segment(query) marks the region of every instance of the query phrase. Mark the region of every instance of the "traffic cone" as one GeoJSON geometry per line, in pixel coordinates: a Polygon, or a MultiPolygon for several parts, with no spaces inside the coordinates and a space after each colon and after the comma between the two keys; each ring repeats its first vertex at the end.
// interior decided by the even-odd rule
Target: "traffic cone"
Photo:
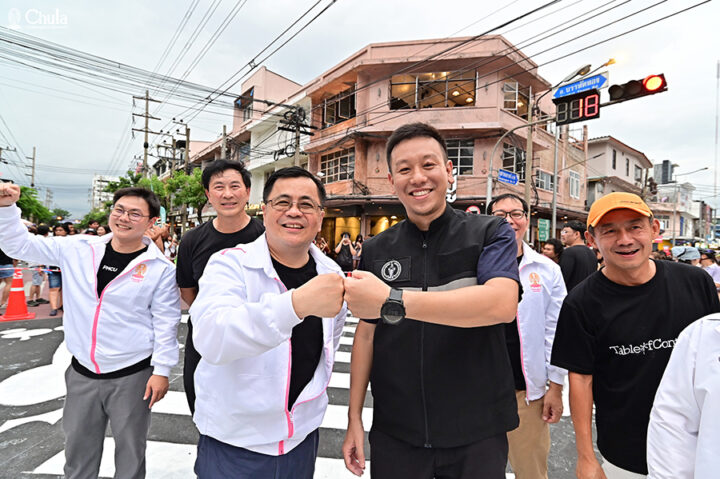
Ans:
{"type": "Polygon", "coordinates": [[[28,313],[27,305],[25,299],[22,270],[17,267],[14,271],[13,280],[11,286],[11,290],[8,301],[8,305],[5,314],[0,317],[0,321],[7,321],[33,319],[35,318],[35,313],[28,313]]]}

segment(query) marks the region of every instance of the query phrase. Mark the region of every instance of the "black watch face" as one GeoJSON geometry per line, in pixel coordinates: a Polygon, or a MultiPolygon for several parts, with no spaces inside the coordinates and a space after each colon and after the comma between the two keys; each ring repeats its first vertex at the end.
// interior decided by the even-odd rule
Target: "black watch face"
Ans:
{"type": "Polygon", "coordinates": [[[388,301],[382,306],[381,313],[382,319],[386,322],[390,324],[396,324],[400,322],[405,316],[405,310],[402,304],[396,302],[388,301]]]}

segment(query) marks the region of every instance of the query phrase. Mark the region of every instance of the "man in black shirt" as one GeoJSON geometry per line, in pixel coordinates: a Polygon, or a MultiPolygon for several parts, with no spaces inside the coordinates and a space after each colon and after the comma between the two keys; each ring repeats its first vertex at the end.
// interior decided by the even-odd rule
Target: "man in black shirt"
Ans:
{"type": "Polygon", "coordinates": [[[454,209],[444,201],[447,187],[453,180],[445,142],[437,130],[423,123],[400,126],[391,136],[386,147],[390,181],[409,218],[365,242],[359,270],[345,280],[345,298],[352,313],[362,319],[357,328],[353,345],[348,429],[342,450],[347,469],[360,476],[365,466],[364,431],[361,415],[368,384],[372,380],[373,424],[370,434],[372,478],[504,478],[508,451],[507,432],[519,426],[511,366],[505,343],[504,324],[514,320],[518,302],[517,244],[511,227],[501,218],[469,214],[454,209]]]}
{"type": "Polygon", "coordinates": [[[597,258],[594,252],[590,248],[585,245],[583,239],[586,229],[585,225],[580,221],[575,220],[565,223],[561,231],[561,238],[565,248],[563,251],[559,262],[565,282],[567,291],[571,291],[575,286],[597,270],[597,258]]]}
{"type": "MultiPolygon", "coordinates": [[[[197,227],[184,235],[180,244],[177,257],[177,280],[182,299],[191,307],[198,293],[198,282],[211,255],[218,251],[238,245],[252,242],[263,233],[264,227],[260,222],[248,216],[245,210],[250,192],[251,175],[242,163],[223,160],[211,162],[203,171],[202,180],[208,201],[214,208],[217,214],[216,218],[197,227]]],[[[194,413],[195,393],[193,376],[201,358],[195,347],[192,339],[193,329],[192,320],[189,320],[185,347],[183,375],[184,388],[191,412],[194,413]]]]}
{"type": "Polygon", "coordinates": [[[577,475],[578,479],[626,477],[643,477],[647,474],[646,455],[646,433],[654,396],[678,335],[688,325],[701,317],[720,310],[720,304],[711,278],[699,268],[665,261],[650,260],[653,239],[659,234],[660,224],[639,196],[628,193],[612,193],[594,202],[589,213],[587,239],[605,257],[605,266],[568,294],[560,313],[551,359],[552,364],[569,370],[570,404],[578,454],[577,475]],[[602,469],[593,452],[591,427],[593,401],[596,408],[597,446],[606,461],[602,469]]]}

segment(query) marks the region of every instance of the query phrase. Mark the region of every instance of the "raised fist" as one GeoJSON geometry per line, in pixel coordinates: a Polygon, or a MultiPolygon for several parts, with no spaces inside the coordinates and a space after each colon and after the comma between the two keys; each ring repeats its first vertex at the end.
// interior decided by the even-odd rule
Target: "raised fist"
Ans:
{"type": "Polygon", "coordinates": [[[4,207],[9,206],[17,202],[20,197],[21,191],[20,187],[16,184],[4,183],[0,183],[0,207],[4,207]]]}

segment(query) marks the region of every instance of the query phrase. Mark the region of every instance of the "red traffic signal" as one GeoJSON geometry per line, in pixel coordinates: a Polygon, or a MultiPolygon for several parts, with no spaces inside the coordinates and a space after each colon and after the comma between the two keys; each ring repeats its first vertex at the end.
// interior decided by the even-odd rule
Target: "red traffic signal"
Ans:
{"type": "Polygon", "coordinates": [[[663,73],[656,75],[650,75],[641,80],[633,80],[621,85],[613,85],[609,87],[610,102],[616,103],[662,92],[667,90],[667,84],[663,73]]]}

